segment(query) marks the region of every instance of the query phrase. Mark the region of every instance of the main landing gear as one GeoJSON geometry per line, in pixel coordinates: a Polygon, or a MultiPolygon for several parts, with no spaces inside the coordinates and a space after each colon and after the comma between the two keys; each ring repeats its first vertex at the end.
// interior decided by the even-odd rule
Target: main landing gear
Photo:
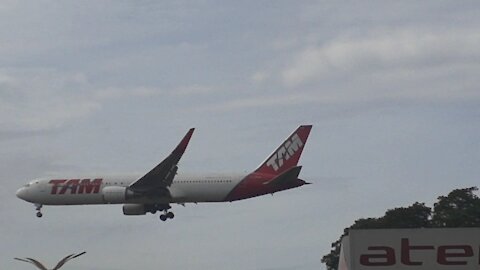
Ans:
{"type": "Polygon", "coordinates": [[[35,204],[36,209],[37,211],[36,215],[39,219],[40,218],[44,215],[41,213],[41,209],[43,205],[39,204],[35,204]]]}
{"type": "Polygon", "coordinates": [[[174,217],[174,213],[172,212],[168,212],[168,210],[164,210],[164,214],[162,214],[159,216],[160,220],[165,221],[168,219],[173,219],[174,217]]]}
{"type": "Polygon", "coordinates": [[[169,211],[170,208],[171,210],[171,206],[168,204],[148,204],[144,206],[146,211],[151,213],[154,214],[158,211],[163,211],[163,215],[162,213],[159,217],[161,221],[165,221],[168,219],[173,219],[174,217],[174,213],[169,211]]]}

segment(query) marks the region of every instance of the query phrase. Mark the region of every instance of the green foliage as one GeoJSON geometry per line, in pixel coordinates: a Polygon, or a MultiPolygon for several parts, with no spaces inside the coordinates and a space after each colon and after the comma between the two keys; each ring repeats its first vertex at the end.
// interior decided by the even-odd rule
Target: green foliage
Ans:
{"type": "Polygon", "coordinates": [[[453,191],[447,196],[440,196],[437,203],[434,204],[434,213],[431,222],[434,227],[480,227],[480,201],[479,197],[472,193],[479,189],[476,187],[470,187],[472,188],[458,189],[453,191]]]}
{"type": "Polygon", "coordinates": [[[379,218],[363,218],[356,220],[354,224],[345,229],[340,239],[332,243],[332,250],[327,254],[322,257],[322,261],[327,266],[327,270],[337,270],[338,266],[340,250],[341,238],[348,233],[348,229],[369,229],[392,228],[452,227],[480,227],[480,198],[472,192],[478,190],[477,186],[468,188],[454,190],[447,195],[438,197],[438,202],[434,204],[433,211],[423,203],[417,202],[408,207],[401,207],[387,210],[384,216],[379,218]]]}
{"type": "Polygon", "coordinates": [[[412,205],[406,208],[402,207],[389,210],[386,212],[384,217],[380,218],[381,222],[383,226],[380,228],[414,228],[429,227],[430,225],[431,208],[427,207],[424,203],[419,203],[417,202],[412,205]]]}
{"type": "Polygon", "coordinates": [[[341,240],[337,240],[336,242],[332,243],[332,249],[330,253],[323,256],[321,261],[327,266],[327,270],[336,270],[338,267],[339,261],[339,257],[341,245],[341,240]]]}

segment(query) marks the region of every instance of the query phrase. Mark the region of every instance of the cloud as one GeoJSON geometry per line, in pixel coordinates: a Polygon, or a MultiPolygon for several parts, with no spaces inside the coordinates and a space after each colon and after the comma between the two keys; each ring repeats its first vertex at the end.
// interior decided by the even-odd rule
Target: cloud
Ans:
{"type": "Polygon", "coordinates": [[[66,72],[53,69],[41,68],[19,69],[8,68],[10,69],[0,69],[0,139],[6,139],[10,137],[27,136],[34,134],[43,133],[60,128],[66,124],[76,120],[92,116],[100,110],[106,104],[112,101],[127,100],[134,98],[146,100],[159,97],[179,99],[195,97],[199,95],[208,95],[216,91],[214,87],[199,85],[189,85],[163,89],[158,87],[139,85],[124,87],[113,86],[103,87],[91,83],[85,74],[78,72],[66,72]]]}
{"type": "Polygon", "coordinates": [[[117,87],[111,86],[113,87],[108,87],[94,92],[94,98],[100,101],[103,100],[120,99],[124,98],[137,97],[146,98],[161,95],[165,93],[162,89],[151,87],[147,87],[141,86],[130,88],[123,88],[117,87]]]}
{"type": "Polygon", "coordinates": [[[172,89],[173,94],[179,96],[189,96],[206,95],[214,93],[218,91],[216,87],[200,85],[191,85],[187,86],[184,86],[172,89]]]}
{"type": "Polygon", "coordinates": [[[480,68],[480,34],[474,29],[468,29],[443,31],[414,29],[406,29],[387,32],[383,31],[360,37],[337,37],[318,46],[309,45],[294,53],[285,68],[278,71],[277,82],[284,87],[309,97],[307,102],[314,102],[319,104],[364,103],[391,101],[426,102],[443,102],[474,101],[480,99],[480,92],[477,88],[480,83],[480,79],[476,73],[480,68]]]}
{"type": "Polygon", "coordinates": [[[249,97],[243,98],[234,98],[229,100],[223,101],[218,102],[214,104],[209,104],[209,105],[197,107],[193,110],[200,111],[223,112],[228,111],[241,110],[262,107],[266,108],[271,107],[290,106],[307,103],[312,101],[310,97],[300,94],[291,94],[280,93],[276,94],[272,93],[271,95],[249,97]]]}
{"type": "Polygon", "coordinates": [[[59,71],[54,69],[33,68],[31,69],[0,69],[0,134],[6,135],[25,134],[43,132],[60,127],[71,121],[90,116],[101,108],[103,103],[116,98],[143,97],[150,97],[164,92],[157,89],[145,87],[135,87],[122,89],[113,87],[99,89],[90,83],[85,75],[81,73],[72,73],[59,71]]]}
{"type": "Polygon", "coordinates": [[[2,69],[0,72],[0,132],[10,132],[41,131],[59,127],[69,120],[86,116],[99,108],[98,102],[92,100],[88,91],[88,83],[85,76],[81,73],[75,73],[61,72],[49,69],[2,69]]]}
{"type": "Polygon", "coordinates": [[[358,72],[366,74],[392,68],[408,68],[414,70],[433,68],[446,64],[475,63],[480,57],[478,49],[480,45],[480,35],[476,29],[437,31],[407,30],[394,31],[390,33],[376,33],[363,37],[346,37],[338,38],[319,46],[309,46],[294,55],[290,65],[281,72],[281,77],[284,84],[294,87],[311,82],[317,82],[332,76],[344,76],[358,72]]]}
{"type": "Polygon", "coordinates": [[[251,81],[255,83],[261,83],[265,81],[269,78],[269,74],[267,72],[263,71],[258,71],[253,74],[251,78],[251,81]]]}

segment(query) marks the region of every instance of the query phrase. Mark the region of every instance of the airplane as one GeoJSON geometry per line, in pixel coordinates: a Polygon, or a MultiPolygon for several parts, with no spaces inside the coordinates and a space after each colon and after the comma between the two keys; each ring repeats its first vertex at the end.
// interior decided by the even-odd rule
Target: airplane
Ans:
{"type": "MultiPolygon", "coordinates": [[[[78,254],[71,254],[65,257],[57,263],[57,265],[51,270],[57,270],[61,268],[65,263],[72,259],[80,256],[86,253],[85,251],[78,254]]],[[[15,258],[13,259],[17,260],[30,263],[34,265],[38,268],[42,270],[49,270],[43,264],[36,260],[32,258],[15,258]]]]}
{"type": "Polygon", "coordinates": [[[34,204],[39,218],[43,216],[41,209],[43,205],[76,205],[99,204],[123,204],[123,215],[144,215],[148,213],[154,214],[158,211],[163,212],[159,217],[162,221],[174,218],[174,213],[170,211],[172,204],[177,204],[213,202],[231,202],[269,194],[302,186],[310,183],[298,178],[302,167],[297,165],[312,127],[311,125],[301,125],[256,169],[252,172],[247,174],[207,174],[203,175],[178,173],[178,164],[185,151],[195,129],[190,129],[173,151],[161,162],[145,175],[99,175],[76,177],[41,178],[31,181],[16,191],[16,196],[21,199],[34,204]]]}

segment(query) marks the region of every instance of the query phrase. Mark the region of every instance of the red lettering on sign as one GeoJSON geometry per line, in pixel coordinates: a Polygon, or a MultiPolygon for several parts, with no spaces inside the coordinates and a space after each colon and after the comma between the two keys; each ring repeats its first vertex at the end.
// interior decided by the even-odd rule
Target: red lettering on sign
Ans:
{"type": "Polygon", "coordinates": [[[413,250],[435,250],[434,246],[410,246],[409,243],[409,239],[407,238],[402,238],[401,241],[401,262],[406,265],[421,265],[424,263],[420,262],[412,262],[410,259],[410,251],[413,250]]]}
{"type": "Polygon", "coordinates": [[[365,254],[360,256],[360,262],[362,265],[369,266],[390,266],[395,264],[395,252],[393,248],[385,246],[376,246],[374,247],[368,247],[368,250],[380,250],[385,251],[384,253],[380,254],[365,254]],[[382,259],[382,261],[377,261],[378,259],[382,259]]]}
{"type": "MultiPolygon", "coordinates": [[[[474,248],[477,248],[469,245],[446,245],[437,247],[432,245],[417,245],[419,246],[410,245],[409,238],[402,238],[401,243],[400,256],[402,265],[412,265],[416,266],[425,264],[421,261],[412,261],[410,257],[411,251],[418,250],[432,250],[434,255],[436,249],[436,262],[440,265],[468,265],[469,261],[465,259],[463,260],[459,258],[471,258],[476,256],[474,253],[474,248]]],[[[369,246],[366,248],[370,251],[376,251],[374,250],[382,251],[381,253],[365,254],[360,254],[360,264],[366,266],[391,266],[397,264],[395,257],[395,250],[393,247],[385,246],[369,246]]],[[[480,245],[478,251],[478,265],[480,265],[480,245]]],[[[424,257],[423,255],[418,257],[424,257]]]]}
{"type": "Polygon", "coordinates": [[[468,261],[451,261],[447,259],[450,258],[461,258],[470,257],[474,256],[472,247],[467,245],[452,245],[450,246],[439,246],[438,248],[437,257],[437,261],[439,264],[446,265],[466,265],[468,261]],[[457,250],[457,252],[449,252],[446,250],[457,250]]]}

